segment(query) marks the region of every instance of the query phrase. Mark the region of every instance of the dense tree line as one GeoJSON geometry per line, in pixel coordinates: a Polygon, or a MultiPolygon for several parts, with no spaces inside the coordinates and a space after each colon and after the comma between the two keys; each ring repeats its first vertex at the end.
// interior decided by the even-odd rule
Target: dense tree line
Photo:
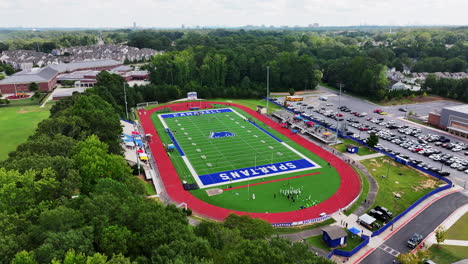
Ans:
{"type": "Polygon", "coordinates": [[[438,78],[434,75],[430,74],[427,78],[423,86],[424,89],[433,94],[454,99],[460,100],[468,102],[468,79],[458,79],[438,78]]]}
{"type": "MultiPolygon", "coordinates": [[[[122,156],[119,138],[122,132],[115,108],[100,97],[95,90],[90,93],[77,94],[57,102],[51,110],[51,117],[41,122],[34,135],[9,155],[8,159],[0,163],[0,225],[0,263],[24,264],[47,263],[81,264],[90,263],[128,264],[133,263],[279,263],[332,263],[308,251],[307,244],[294,243],[278,238],[271,238],[273,227],[268,223],[245,216],[230,215],[224,223],[203,222],[195,228],[189,227],[185,212],[172,205],[165,206],[154,200],[145,197],[145,191],[140,180],[132,175],[132,171],[122,156]]],[[[107,82],[116,81],[107,77],[107,82]]]]}
{"type": "Polygon", "coordinates": [[[21,49],[28,50],[33,50],[41,52],[50,53],[53,49],[58,48],[74,46],[92,45],[97,43],[97,32],[89,31],[78,31],[74,32],[56,31],[40,31],[36,32],[26,31],[17,31],[6,34],[6,39],[0,45],[0,52],[4,50],[17,50],[21,49]]]}

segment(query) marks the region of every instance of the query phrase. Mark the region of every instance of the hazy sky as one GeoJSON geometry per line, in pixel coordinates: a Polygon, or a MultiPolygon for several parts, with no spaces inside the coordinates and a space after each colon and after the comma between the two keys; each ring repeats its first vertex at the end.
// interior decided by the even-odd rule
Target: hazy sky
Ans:
{"type": "Polygon", "coordinates": [[[134,21],[141,27],[179,27],[183,24],[187,26],[203,25],[210,26],[240,26],[249,24],[256,25],[306,25],[316,23],[326,26],[370,24],[385,25],[420,25],[424,24],[437,25],[468,25],[468,0],[0,0],[0,27],[130,27],[134,21]]]}

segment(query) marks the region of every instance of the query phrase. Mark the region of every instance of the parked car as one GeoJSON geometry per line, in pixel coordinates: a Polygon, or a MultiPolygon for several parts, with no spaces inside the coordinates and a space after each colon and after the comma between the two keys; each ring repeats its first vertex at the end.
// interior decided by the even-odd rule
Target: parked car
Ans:
{"type": "Polygon", "coordinates": [[[419,233],[414,233],[409,239],[407,242],[407,245],[411,248],[416,248],[423,239],[422,235],[418,234],[419,233]]]}
{"type": "Polygon", "coordinates": [[[380,211],[379,211],[372,209],[371,209],[368,214],[376,218],[382,220],[380,221],[386,222],[389,218],[389,217],[380,211]]]}
{"type": "Polygon", "coordinates": [[[403,108],[399,108],[398,110],[402,112],[407,112],[407,110],[403,108]]]}
{"type": "Polygon", "coordinates": [[[390,218],[392,218],[393,214],[393,213],[388,210],[387,208],[379,206],[376,206],[374,209],[381,212],[385,214],[390,218]]]}
{"type": "Polygon", "coordinates": [[[319,99],[319,100],[326,101],[328,100],[328,98],[324,96],[320,96],[319,99]]]}

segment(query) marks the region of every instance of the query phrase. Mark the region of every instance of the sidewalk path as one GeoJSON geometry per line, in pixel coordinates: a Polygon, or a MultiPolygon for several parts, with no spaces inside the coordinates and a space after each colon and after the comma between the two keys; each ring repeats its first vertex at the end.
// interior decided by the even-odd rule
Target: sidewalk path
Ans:
{"type": "MultiPolygon", "coordinates": [[[[425,238],[424,242],[429,246],[437,243],[435,236],[435,230],[439,227],[441,226],[447,230],[452,226],[464,215],[468,212],[468,203],[460,207],[455,211],[440,224],[429,236],[425,238]]],[[[441,244],[451,245],[455,245],[468,246],[468,240],[451,240],[447,239],[442,243],[441,244]]]]}
{"type": "Polygon", "coordinates": [[[450,240],[448,239],[446,240],[442,243],[440,244],[446,245],[463,246],[468,247],[468,240],[450,240]]]}
{"type": "Polygon", "coordinates": [[[371,154],[362,156],[360,156],[356,154],[346,153],[345,155],[351,158],[356,161],[359,161],[369,159],[385,156],[383,153],[378,152],[378,153],[371,154]]]}

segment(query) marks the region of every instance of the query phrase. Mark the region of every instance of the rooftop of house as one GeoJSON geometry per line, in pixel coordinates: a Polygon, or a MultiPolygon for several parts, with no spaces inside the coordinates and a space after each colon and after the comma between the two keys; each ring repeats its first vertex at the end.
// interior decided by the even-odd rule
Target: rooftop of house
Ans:
{"type": "Polygon", "coordinates": [[[332,240],[339,239],[339,238],[347,236],[347,235],[346,231],[342,228],[338,226],[328,226],[323,228],[322,227],[322,231],[327,233],[328,235],[332,240]]]}

